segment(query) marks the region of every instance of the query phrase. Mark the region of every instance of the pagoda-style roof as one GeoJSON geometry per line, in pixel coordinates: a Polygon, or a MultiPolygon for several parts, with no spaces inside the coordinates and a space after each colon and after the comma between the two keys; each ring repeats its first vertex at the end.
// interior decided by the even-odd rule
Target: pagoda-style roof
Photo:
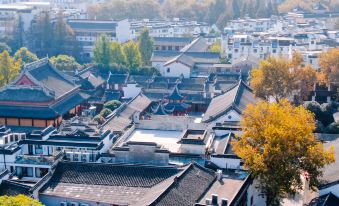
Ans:
{"type": "Polygon", "coordinates": [[[184,98],[180,93],[177,85],[175,85],[174,90],[173,88],[172,92],[168,97],[169,100],[183,100],[184,98]]]}
{"type": "Polygon", "coordinates": [[[47,57],[26,65],[22,69],[20,75],[8,85],[0,89],[0,114],[2,117],[25,118],[31,118],[52,119],[58,116],[60,116],[66,113],[80,104],[90,96],[80,92],[80,85],[77,85],[72,77],[65,74],[56,69],[49,61],[47,57]]]}
{"type": "Polygon", "coordinates": [[[181,102],[183,103],[168,103],[165,105],[165,109],[168,110],[175,112],[184,112],[188,110],[190,106],[189,104],[185,103],[181,102]]]}

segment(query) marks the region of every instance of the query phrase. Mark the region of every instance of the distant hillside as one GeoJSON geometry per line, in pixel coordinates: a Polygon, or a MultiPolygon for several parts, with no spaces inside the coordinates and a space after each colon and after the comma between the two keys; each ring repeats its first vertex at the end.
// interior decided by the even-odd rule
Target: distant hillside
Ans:
{"type": "Polygon", "coordinates": [[[221,28],[225,25],[228,20],[233,19],[242,18],[245,16],[249,16],[253,18],[258,18],[269,17],[272,15],[276,15],[280,12],[287,12],[299,7],[307,11],[315,11],[316,3],[320,3],[318,6],[325,9],[325,11],[339,11],[339,0],[110,0],[104,4],[97,4],[89,7],[89,14],[90,18],[103,19],[119,19],[123,18],[138,19],[147,18],[151,19],[158,18],[168,18],[177,17],[187,19],[207,22],[211,24],[216,24],[221,28]],[[282,1],[280,5],[277,4],[282,1]]]}
{"type": "Polygon", "coordinates": [[[286,0],[278,7],[280,12],[287,12],[292,10],[297,7],[309,12],[318,12],[320,11],[319,8],[321,9],[325,9],[327,11],[334,11],[339,12],[339,0],[286,0]]]}

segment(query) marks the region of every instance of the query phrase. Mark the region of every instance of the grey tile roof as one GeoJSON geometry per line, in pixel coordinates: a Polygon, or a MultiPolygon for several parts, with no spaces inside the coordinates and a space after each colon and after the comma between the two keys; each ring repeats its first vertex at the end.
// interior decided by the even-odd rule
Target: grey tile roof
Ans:
{"type": "Polygon", "coordinates": [[[140,94],[126,104],[122,104],[116,111],[116,113],[107,120],[102,126],[105,130],[109,130],[115,132],[121,132],[125,130],[132,122],[132,115],[136,112],[141,112],[145,110],[150,106],[152,102],[148,97],[143,94],[140,93],[140,94]]]}
{"type": "Polygon", "coordinates": [[[114,74],[110,73],[108,79],[108,83],[111,84],[125,84],[127,81],[129,75],[127,74],[114,74]]]}
{"type": "Polygon", "coordinates": [[[254,95],[251,89],[242,81],[238,81],[240,82],[224,94],[218,96],[212,99],[212,100],[202,120],[204,122],[209,122],[213,121],[219,117],[226,113],[232,108],[234,109],[241,114],[248,104],[252,103],[252,104],[257,102],[258,100],[254,95]]]}
{"type": "MultiPolygon", "coordinates": [[[[326,165],[323,169],[323,176],[321,177],[321,181],[320,188],[325,188],[332,185],[337,184],[339,184],[339,163],[338,158],[335,162],[329,165],[326,165]]],[[[337,138],[335,139],[324,143],[324,148],[327,149],[328,149],[333,146],[335,148],[335,156],[338,157],[339,157],[339,150],[336,148],[339,148],[339,138],[337,138]]]]}
{"type": "Polygon", "coordinates": [[[31,187],[26,185],[21,184],[13,182],[14,181],[4,180],[3,180],[0,185],[0,196],[4,196],[5,195],[10,196],[14,196],[22,194],[23,195],[30,196],[31,193],[30,192],[31,187]]]}
{"type": "Polygon", "coordinates": [[[54,96],[49,93],[45,90],[44,91],[41,87],[37,87],[17,86],[8,86],[0,90],[0,100],[3,101],[25,102],[48,102],[54,100],[54,96]]]}
{"type": "Polygon", "coordinates": [[[112,21],[104,21],[86,20],[72,20],[68,21],[68,23],[73,30],[90,30],[111,31],[115,31],[117,24],[116,22],[112,21]]]}
{"type": "Polygon", "coordinates": [[[154,38],[154,43],[155,45],[165,43],[181,43],[188,44],[192,42],[193,38],[191,37],[154,37],[153,40],[154,38]]]}
{"type": "Polygon", "coordinates": [[[55,171],[50,181],[53,182],[59,182],[77,184],[102,185],[120,186],[135,187],[142,187],[149,188],[174,175],[180,171],[176,168],[164,167],[147,166],[133,165],[106,164],[86,163],[60,162],[55,171]]]}
{"type": "Polygon", "coordinates": [[[153,62],[165,62],[176,57],[176,56],[180,55],[181,52],[177,51],[154,51],[152,55],[151,60],[153,62]]]}
{"type": "Polygon", "coordinates": [[[171,186],[167,188],[165,192],[160,195],[151,205],[152,206],[190,206],[195,204],[200,198],[210,187],[214,182],[216,180],[216,176],[214,172],[207,169],[195,163],[193,163],[179,176],[175,179],[171,186]]]}
{"type": "Polygon", "coordinates": [[[335,194],[329,193],[325,195],[323,195],[321,196],[313,199],[308,205],[309,206],[338,206],[339,204],[339,198],[334,195],[335,194]]]}

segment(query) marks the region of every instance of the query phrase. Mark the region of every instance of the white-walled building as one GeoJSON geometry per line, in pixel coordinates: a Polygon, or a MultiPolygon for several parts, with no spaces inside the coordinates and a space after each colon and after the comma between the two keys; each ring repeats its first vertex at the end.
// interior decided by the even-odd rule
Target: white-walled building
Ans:
{"type": "Polygon", "coordinates": [[[126,19],[118,21],[108,21],[86,20],[77,20],[69,20],[68,23],[75,33],[76,39],[80,42],[83,47],[84,56],[89,58],[93,56],[93,49],[96,42],[99,36],[103,34],[107,35],[111,41],[115,41],[123,43],[131,39],[131,30],[129,21],[126,19]]]}

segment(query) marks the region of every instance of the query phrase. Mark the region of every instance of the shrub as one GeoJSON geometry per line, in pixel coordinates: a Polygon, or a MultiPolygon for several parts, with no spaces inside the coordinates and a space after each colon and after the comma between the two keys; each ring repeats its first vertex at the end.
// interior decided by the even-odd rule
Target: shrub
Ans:
{"type": "Polygon", "coordinates": [[[97,115],[93,118],[94,121],[100,124],[104,122],[104,118],[99,114],[97,115]]]}
{"type": "Polygon", "coordinates": [[[100,112],[100,117],[101,115],[104,119],[105,118],[112,113],[112,110],[105,108],[100,112]]]}
{"type": "Polygon", "coordinates": [[[118,108],[121,104],[121,102],[117,100],[113,100],[111,101],[110,101],[104,104],[104,108],[106,108],[112,111],[113,111],[118,108]]]}

